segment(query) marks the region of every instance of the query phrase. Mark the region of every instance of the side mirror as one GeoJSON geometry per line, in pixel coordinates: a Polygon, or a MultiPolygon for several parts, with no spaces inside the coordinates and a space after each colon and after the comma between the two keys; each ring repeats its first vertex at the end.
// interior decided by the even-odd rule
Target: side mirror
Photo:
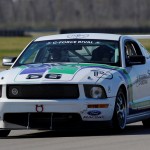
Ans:
{"type": "Polygon", "coordinates": [[[5,66],[11,66],[15,61],[17,57],[4,57],[2,61],[2,65],[5,66]]]}
{"type": "Polygon", "coordinates": [[[127,66],[138,65],[147,63],[146,62],[146,60],[145,56],[140,55],[136,55],[134,56],[129,56],[128,60],[127,61],[127,66]]]}

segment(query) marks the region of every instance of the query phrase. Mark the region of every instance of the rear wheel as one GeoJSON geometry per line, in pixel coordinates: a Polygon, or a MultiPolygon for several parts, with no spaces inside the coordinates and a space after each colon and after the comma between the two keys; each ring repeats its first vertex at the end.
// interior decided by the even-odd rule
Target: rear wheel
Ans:
{"type": "Polygon", "coordinates": [[[112,119],[113,123],[113,128],[118,131],[123,131],[121,130],[125,129],[126,125],[126,100],[125,95],[122,89],[119,89],[118,94],[117,92],[115,107],[114,111],[113,120],[112,119]]]}
{"type": "Polygon", "coordinates": [[[11,130],[4,130],[0,129],[0,137],[7,137],[9,134],[11,130]]]}

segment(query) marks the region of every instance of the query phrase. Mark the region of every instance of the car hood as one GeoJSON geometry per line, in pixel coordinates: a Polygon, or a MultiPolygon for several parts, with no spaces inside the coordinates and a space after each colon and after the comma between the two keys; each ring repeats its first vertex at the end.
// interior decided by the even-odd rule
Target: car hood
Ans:
{"type": "Polygon", "coordinates": [[[14,84],[21,83],[36,83],[34,84],[51,82],[53,83],[68,82],[74,83],[76,82],[81,83],[85,83],[86,81],[86,84],[95,83],[101,78],[112,78],[113,75],[112,74],[114,71],[111,66],[98,64],[82,63],[73,63],[75,64],[67,63],[55,63],[53,64],[33,64],[25,65],[18,67],[13,68],[9,70],[4,71],[0,73],[1,82],[4,82],[8,84],[11,84],[16,83],[14,84]]]}

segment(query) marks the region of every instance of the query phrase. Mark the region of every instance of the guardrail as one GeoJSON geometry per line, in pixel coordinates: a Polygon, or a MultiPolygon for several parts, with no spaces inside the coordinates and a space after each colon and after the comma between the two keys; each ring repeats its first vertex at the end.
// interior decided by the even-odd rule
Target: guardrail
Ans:
{"type": "Polygon", "coordinates": [[[0,36],[26,36],[25,33],[25,31],[23,30],[0,30],[0,36]]]}
{"type": "Polygon", "coordinates": [[[126,33],[133,34],[131,33],[136,34],[146,34],[150,33],[150,28],[145,28],[141,27],[137,28],[131,27],[123,27],[121,28],[88,28],[86,29],[82,28],[84,29],[79,28],[61,29],[60,32],[61,34],[68,33],[115,33],[128,34],[126,33]]]}

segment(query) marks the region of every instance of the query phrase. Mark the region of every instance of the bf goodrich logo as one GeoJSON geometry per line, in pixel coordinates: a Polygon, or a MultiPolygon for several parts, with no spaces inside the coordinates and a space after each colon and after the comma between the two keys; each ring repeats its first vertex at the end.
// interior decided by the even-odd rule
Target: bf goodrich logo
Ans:
{"type": "Polygon", "coordinates": [[[80,39],[85,38],[89,36],[89,34],[73,34],[66,36],[69,38],[76,39],[80,39]]]}

